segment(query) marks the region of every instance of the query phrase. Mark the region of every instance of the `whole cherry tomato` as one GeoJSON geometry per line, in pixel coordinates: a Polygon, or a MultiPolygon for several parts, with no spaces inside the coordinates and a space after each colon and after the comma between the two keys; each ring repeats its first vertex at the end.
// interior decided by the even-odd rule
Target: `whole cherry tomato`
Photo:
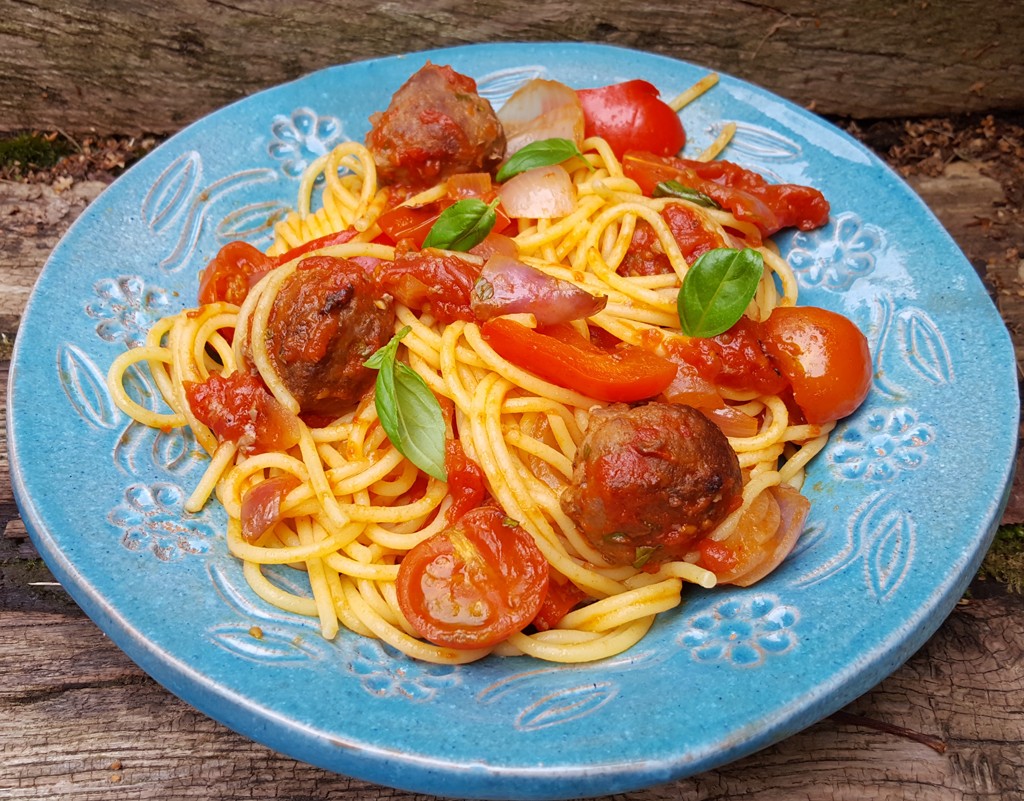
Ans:
{"type": "Polygon", "coordinates": [[[660,99],[658,89],[645,80],[632,80],[599,88],[577,90],[585,117],[585,136],[600,136],[606,140],[614,153],[621,159],[627,150],[649,151],[663,157],[677,154],[685,144],[685,132],[679,115],[667,104],[660,99]]]}
{"type": "Polygon", "coordinates": [[[794,399],[809,424],[822,424],[838,420],[856,410],[868,395],[872,381],[873,367],[866,337],[854,323],[843,315],[816,306],[777,307],[765,322],[761,323],[762,347],[791,385],[794,399]]]}
{"type": "Polygon", "coordinates": [[[416,546],[404,556],[400,566],[396,586],[399,607],[412,627],[425,639],[439,646],[460,649],[486,648],[497,644],[521,630],[533,620],[544,601],[548,588],[548,563],[530,534],[496,507],[486,506],[468,511],[453,526],[433,535],[416,546]]]}

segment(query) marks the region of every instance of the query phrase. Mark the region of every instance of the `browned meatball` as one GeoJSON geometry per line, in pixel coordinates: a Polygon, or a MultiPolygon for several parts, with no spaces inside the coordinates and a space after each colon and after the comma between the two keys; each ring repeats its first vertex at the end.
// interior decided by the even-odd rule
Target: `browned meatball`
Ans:
{"type": "Polygon", "coordinates": [[[387,110],[370,117],[373,128],[366,137],[366,144],[373,154],[380,183],[422,188],[432,185],[454,174],[492,171],[504,156],[505,138],[501,124],[489,102],[478,95],[475,80],[446,67],[428,63],[395,92],[387,110]]]}
{"type": "Polygon", "coordinates": [[[306,258],[283,283],[273,304],[268,323],[268,352],[285,385],[297,400],[303,413],[334,417],[347,411],[358,402],[373,383],[376,372],[363,366],[363,361],[392,338],[395,316],[391,298],[379,299],[374,283],[364,268],[354,262],[327,256],[306,258]]]}
{"type": "Polygon", "coordinates": [[[736,455],[718,427],[690,406],[654,402],[634,408],[621,404],[596,412],[576,455],[572,484],[563,492],[560,504],[592,545],[614,564],[655,564],[683,557],[699,539],[717,525],[737,504],[743,481],[736,455]]]}

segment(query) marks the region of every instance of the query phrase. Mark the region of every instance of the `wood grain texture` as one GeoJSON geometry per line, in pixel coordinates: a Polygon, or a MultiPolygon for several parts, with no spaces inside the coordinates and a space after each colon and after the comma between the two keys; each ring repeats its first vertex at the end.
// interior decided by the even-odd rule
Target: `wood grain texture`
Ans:
{"type": "Polygon", "coordinates": [[[352,0],[226,3],[201,0],[169,0],[156,4],[111,0],[7,0],[0,15],[0,130],[57,129],[69,132],[168,133],[235,99],[329,65],[436,47],[482,42],[537,41],[592,41],[646,50],[692,61],[748,79],[821,113],[862,117],[885,117],[1024,108],[1024,60],[1018,32],[1024,29],[1024,4],[965,0],[942,2],[912,0],[838,0],[827,4],[803,0],[679,2],[652,0],[639,12],[625,12],[617,0],[549,0],[528,8],[496,0],[357,3],[352,0]]]}

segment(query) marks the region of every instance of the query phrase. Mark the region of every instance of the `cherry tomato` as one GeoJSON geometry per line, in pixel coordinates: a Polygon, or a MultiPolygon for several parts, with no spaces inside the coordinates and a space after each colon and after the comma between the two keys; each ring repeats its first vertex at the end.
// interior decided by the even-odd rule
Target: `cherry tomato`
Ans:
{"type": "MultiPolygon", "coordinates": [[[[705,228],[698,215],[690,208],[682,204],[668,204],[661,213],[687,262],[691,264],[709,250],[725,246],[725,242],[718,233],[705,228]]],[[[672,273],[673,269],[653,227],[643,219],[637,221],[629,248],[620,265],[618,272],[624,275],[651,275],[672,273]]]]}
{"type": "Polygon", "coordinates": [[[399,608],[413,628],[425,639],[439,646],[460,649],[486,648],[501,642],[531,623],[544,601],[548,587],[548,563],[529,533],[494,507],[486,506],[469,511],[453,526],[429,537],[406,554],[400,565],[396,586],[399,608]]]}
{"type": "Polygon", "coordinates": [[[629,150],[642,150],[665,156],[674,155],[684,147],[686,136],[680,117],[672,108],[660,99],[657,88],[645,80],[633,80],[600,88],[577,90],[585,117],[585,136],[600,136],[606,140],[614,153],[620,158],[629,150]]]}
{"type": "Polygon", "coordinates": [[[265,255],[262,251],[243,241],[232,241],[223,246],[218,253],[200,273],[199,280],[198,302],[202,304],[224,301],[240,306],[253,285],[267,272],[276,266],[275,260],[265,255]]]}
{"type": "Polygon", "coordinates": [[[533,373],[550,382],[600,400],[630,402],[654,397],[668,387],[676,372],[676,366],[670,361],[644,348],[624,344],[612,351],[606,351],[581,336],[569,325],[548,326],[543,331],[531,329],[507,318],[495,318],[484,323],[481,329],[482,336],[499,355],[520,367],[533,373]]]}
{"type": "Polygon", "coordinates": [[[377,274],[377,281],[382,289],[393,294],[400,302],[413,309],[427,309],[441,322],[450,323],[456,320],[473,320],[474,316],[471,306],[471,295],[473,287],[480,273],[480,267],[458,256],[421,251],[413,251],[396,257],[395,261],[382,263],[377,274]]]}
{"type": "Polygon", "coordinates": [[[794,399],[809,424],[824,424],[845,417],[857,409],[867,396],[872,380],[873,367],[866,337],[853,322],[841,314],[817,307],[777,307],[761,325],[762,345],[768,355],[791,384],[794,399]]]}

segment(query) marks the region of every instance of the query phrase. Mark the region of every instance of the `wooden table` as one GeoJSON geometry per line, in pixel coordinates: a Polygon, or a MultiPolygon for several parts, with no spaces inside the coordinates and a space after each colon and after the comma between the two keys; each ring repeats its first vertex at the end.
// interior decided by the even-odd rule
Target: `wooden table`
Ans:
{"type": "MultiPolygon", "coordinates": [[[[145,675],[92,624],[51,577],[29,541],[13,499],[4,435],[0,433],[0,768],[0,796],[12,799],[121,800],[415,798],[410,794],[368,784],[302,764],[238,736],[176,699],[145,675]]],[[[943,799],[1024,799],[1024,598],[989,580],[977,583],[928,643],[892,676],[839,713],[782,742],[734,764],[684,780],[618,797],[644,801],[659,799],[943,799]]],[[[0,182],[0,390],[6,396],[11,347],[28,294],[52,246],[104,184],[86,181],[63,188],[0,182]]],[[[95,125],[105,102],[114,131],[140,122],[125,110],[146,102],[132,93],[148,93],[153,130],[167,132],[196,110],[184,89],[134,82],[124,98],[90,96],[103,81],[84,81],[78,103],[40,98],[39,91],[69,75],[71,54],[25,50],[20,57],[5,47],[0,55],[0,109],[29,116],[12,120],[11,127],[95,125]],[[5,72],[13,64],[49,65],[20,96],[5,72]]],[[[912,181],[990,284],[1014,335],[1024,321],[1024,295],[1016,266],[993,256],[1016,243],[1001,241],[990,224],[1006,209],[1005,187],[985,174],[984,165],[956,160],[912,181]]],[[[193,2],[171,2],[167,5],[184,64],[224,57],[210,95],[193,85],[191,96],[214,104],[255,87],[231,81],[224,50],[231,30],[190,28],[189,15],[209,14],[193,2]]],[[[943,77],[943,91],[905,93],[899,112],[945,114],[986,106],[978,99],[999,89],[1009,107],[1021,108],[1019,72],[1006,79],[990,44],[970,65],[992,82],[969,95],[943,77]]],[[[814,34],[804,3],[779,4],[774,28],[761,19],[759,32],[747,30],[750,14],[764,14],[768,3],[734,23],[751,38],[746,54],[769,52],[792,36],[814,34]]],[[[64,27],[64,36],[87,25],[87,17],[44,3],[10,9],[20,25],[0,23],[0,34],[39,44],[38,30],[64,27]]],[[[617,43],[672,51],[665,43],[686,38],[674,16],[660,29],[617,21],[617,43]]],[[[482,11],[465,37],[437,31],[457,16],[447,3],[425,2],[421,19],[441,45],[488,38],[482,11]]],[[[597,38],[551,24],[539,34],[502,5],[486,11],[512,28],[507,38],[597,38]]],[[[977,45],[981,23],[943,32],[925,11],[893,6],[905,31],[923,13],[932,39],[959,34],[977,45]]],[[[786,66],[770,74],[791,97],[808,104],[831,94],[811,81],[787,83],[786,66]]],[[[729,30],[728,15],[744,12],[744,3],[718,2],[702,19],[718,32],[729,30]]],[[[388,43],[415,36],[412,20],[368,22],[388,43]]],[[[882,86],[849,90],[847,110],[869,116],[882,86]]],[[[121,18],[137,12],[110,9],[120,24],[95,35],[104,41],[142,24],[121,18]]],[[[716,57],[714,36],[706,35],[686,57],[707,61],[716,57]]],[[[278,23],[278,41],[298,38],[293,10],[278,23]]],[[[969,2],[964,19],[983,20],[985,4],[969,2]]],[[[350,57],[371,55],[368,37],[356,40],[350,57]]],[[[252,68],[267,83],[280,79],[261,61],[252,68]]],[[[835,42],[822,34],[816,42],[820,52],[834,52],[835,42]]],[[[327,62],[326,44],[314,35],[310,47],[327,62]]],[[[598,3],[594,31],[610,24],[598,3]]],[[[1017,35],[1011,20],[996,50],[1017,35]]],[[[110,61],[97,57],[97,68],[110,79],[110,61]]],[[[839,2],[832,14],[846,14],[857,4],[839,2]]],[[[928,49],[911,36],[906,45],[922,53],[928,49]]],[[[304,62],[287,68],[300,72],[320,65],[304,62]]],[[[879,70],[857,61],[864,74],[880,76],[879,70]]],[[[1015,500],[1010,514],[1022,519],[1015,500]]]]}

